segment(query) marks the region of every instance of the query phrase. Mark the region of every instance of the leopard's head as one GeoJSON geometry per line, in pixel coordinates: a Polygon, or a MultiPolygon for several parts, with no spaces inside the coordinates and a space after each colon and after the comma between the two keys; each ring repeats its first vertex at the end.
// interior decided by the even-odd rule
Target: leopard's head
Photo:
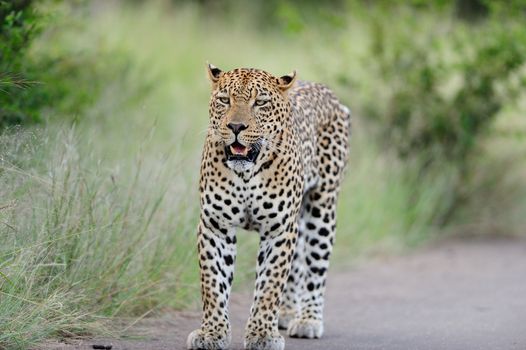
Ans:
{"type": "Polygon", "coordinates": [[[209,130],[214,139],[222,143],[225,148],[225,153],[228,167],[237,170],[246,170],[252,168],[262,150],[267,149],[278,149],[277,141],[280,134],[291,125],[290,116],[290,107],[287,96],[287,91],[294,83],[296,76],[295,72],[280,77],[276,77],[262,70],[243,68],[224,72],[218,68],[207,64],[207,72],[212,85],[212,92],[209,106],[210,124],[209,130]]]}

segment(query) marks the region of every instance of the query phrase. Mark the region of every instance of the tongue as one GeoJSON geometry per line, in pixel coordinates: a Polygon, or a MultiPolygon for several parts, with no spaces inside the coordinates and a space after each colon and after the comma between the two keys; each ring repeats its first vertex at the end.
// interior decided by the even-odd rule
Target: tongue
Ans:
{"type": "Polygon", "coordinates": [[[236,146],[231,146],[231,150],[233,154],[238,155],[243,155],[243,156],[247,154],[248,152],[248,151],[247,147],[240,145],[234,145],[236,146]]]}

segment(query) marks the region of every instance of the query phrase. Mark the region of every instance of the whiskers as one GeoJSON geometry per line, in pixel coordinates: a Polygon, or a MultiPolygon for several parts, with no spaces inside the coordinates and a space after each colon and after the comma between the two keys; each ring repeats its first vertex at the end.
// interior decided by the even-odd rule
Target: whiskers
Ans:
{"type": "Polygon", "coordinates": [[[280,134],[283,133],[287,134],[291,134],[289,130],[288,129],[284,129],[277,132],[269,134],[264,138],[261,138],[262,141],[260,142],[261,146],[266,146],[266,149],[272,152],[278,152],[283,153],[288,151],[287,145],[282,143],[283,139],[280,134]]]}
{"type": "Polygon", "coordinates": [[[210,140],[215,142],[220,141],[222,141],[222,137],[220,132],[216,129],[211,126],[208,127],[199,133],[199,134],[203,134],[206,133],[210,140]]]}
{"type": "Polygon", "coordinates": [[[267,140],[266,145],[267,150],[274,152],[285,153],[289,151],[287,147],[281,143],[277,142],[272,140],[272,141],[267,140]]]}
{"type": "Polygon", "coordinates": [[[252,143],[251,147],[256,151],[254,152],[260,152],[263,146],[263,141],[265,141],[261,138],[259,138],[256,142],[252,143]]]}

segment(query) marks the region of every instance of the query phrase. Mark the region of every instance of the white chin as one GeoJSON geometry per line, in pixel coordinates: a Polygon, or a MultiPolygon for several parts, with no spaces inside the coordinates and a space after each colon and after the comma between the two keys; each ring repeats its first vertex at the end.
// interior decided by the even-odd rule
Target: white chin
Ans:
{"type": "Polygon", "coordinates": [[[231,169],[237,172],[241,172],[249,170],[254,167],[254,163],[249,161],[241,160],[228,160],[227,162],[227,166],[231,169]]]}

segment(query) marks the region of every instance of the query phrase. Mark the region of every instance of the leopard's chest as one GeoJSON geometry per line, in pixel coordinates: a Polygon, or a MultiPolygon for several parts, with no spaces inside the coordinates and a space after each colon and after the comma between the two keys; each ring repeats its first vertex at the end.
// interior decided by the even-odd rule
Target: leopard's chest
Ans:
{"type": "Polygon", "coordinates": [[[249,181],[245,184],[240,186],[242,189],[242,194],[239,199],[239,205],[243,210],[244,215],[243,222],[237,222],[238,226],[250,230],[255,230],[261,232],[272,230],[276,230],[286,223],[301,200],[293,188],[301,184],[293,184],[293,181],[288,179],[282,179],[278,177],[270,179],[262,176],[254,178],[249,181]]]}
{"type": "Polygon", "coordinates": [[[261,232],[272,232],[282,228],[297,214],[301,201],[303,183],[298,176],[294,177],[268,176],[276,173],[267,172],[246,181],[233,175],[228,181],[229,187],[221,189],[222,186],[207,187],[208,190],[202,193],[202,207],[204,214],[211,218],[220,228],[236,227],[261,232]]]}

